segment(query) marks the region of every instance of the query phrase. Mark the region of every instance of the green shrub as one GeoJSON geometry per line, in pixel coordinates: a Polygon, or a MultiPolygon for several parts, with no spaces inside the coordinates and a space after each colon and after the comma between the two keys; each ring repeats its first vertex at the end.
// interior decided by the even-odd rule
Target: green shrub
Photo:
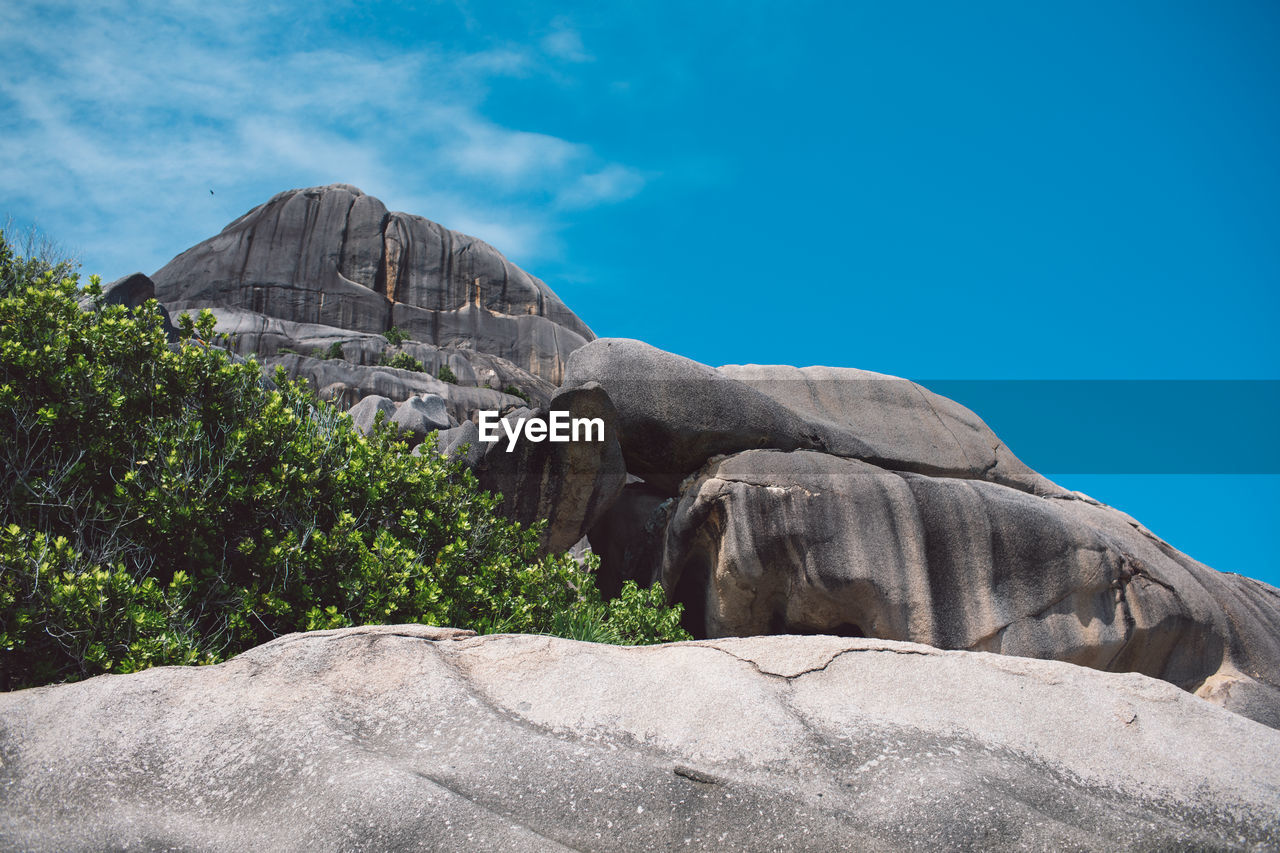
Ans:
{"type": "Polygon", "coordinates": [[[410,338],[406,332],[394,326],[383,333],[385,338],[394,346],[398,346],[410,338]]]}
{"type": "Polygon", "coordinates": [[[407,352],[401,351],[388,358],[385,351],[382,358],[382,364],[389,367],[425,373],[426,369],[422,362],[414,358],[407,352]]]}
{"type": "Polygon", "coordinates": [[[345,359],[345,354],[341,342],[334,341],[325,349],[318,349],[313,352],[313,357],[324,360],[341,360],[345,359]]]}
{"type": "Polygon", "coordinates": [[[528,394],[517,387],[509,384],[503,389],[503,393],[520,398],[526,403],[531,402],[528,394]]]}
{"type": "MultiPolygon", "coordinates": [[[[277,370],[274,389],[264,385],[258,366],[198,341],[214,339],[212,313],[179,317],[180,345],[169,347],[154,300],[132,312],[118,305],[80,311],[76,280],[45,274],[36,282],[20,282],[0,304],[0,687],[17,687],[170,663],[216,662],[286,632],[372,623],[418,622],[490,631],[552,632],[586,624],[629,643],[686,638],[660,590],[627,592],[615,602],[602,602],[591,573],[566,555],[540,555],[537,530],[505,521],[497,512],[499,497],[482,491],[463,464],[431,453],[415,458],[384,421],[366,438],[351,427],[349,418],[277,370]]],[[[101,294],[95,277],[85,293],[101,294]]]]}
{"type": "Polygon", "coordinates": [[[437,378],[442,381],[452,384],[457,384],[458,380],[456,375],[452,370],[447,363],[441,365],[437,373],[437,378]]]}

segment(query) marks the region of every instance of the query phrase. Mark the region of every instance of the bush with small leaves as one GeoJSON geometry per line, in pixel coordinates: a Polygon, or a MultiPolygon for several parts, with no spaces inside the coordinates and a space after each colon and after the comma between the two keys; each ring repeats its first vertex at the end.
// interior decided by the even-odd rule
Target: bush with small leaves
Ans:
{"type": "Polygon", "coordinates": [[[426,369],[422,362],[414,358],[409,353],[400,351],[388,358],[386,353],[384,352],[381,363],[389,367],[423,373],[425,373],[426,369]]]}
{"type": "Polygon", "coordinates": [[[341,360],[345,359],[345,354],[341,342],[334,341],[326,349],[318,349],[314,351],[313,357],[324,360],[341,360]]]}
{"type": "Polygon", "coordinates": [[[482,491],[466,466],[433,453],[413,456],[391,425],[381,420],[367,438],[351,427],[350,418],[277,370],[273,384],[264,382],[256,361],[239,362],[216,346],[212,313],[179,317],[180,343],[170,347],[154,300],[134,310],[101,304],[97,278],[81,293],[74,277],[59,279],[47,271],[35,281],[21,280],[0,303],[0,687],[14,688],[168,663],[216,662],[286,632],[372,623],[418,622],[491,631],[557,632],[592,624],[622,642],[653,642],[687,637],[661,591],[626,591],[617,601],[602,602],[591,570],[566,555],[542,555],[536,527],[524,528],[498,515],[499,496],[482,491]],[[87,294],[97,304],[83,312],[78,300],[87,294]]]}
{"type": "Polygon", "coordinates": [[[409,339],[409,335],[398,327],[394,326],[383,332],[384,337],[394,346],[398,346],[409,339]]]}
{"type": "Polygon", "coordinates": [[[452,370],[447,363],[441,365],[437,373],[437,378],[442,381],[452,384],[457,384],[458,380],[457,376],[452,370]]]}

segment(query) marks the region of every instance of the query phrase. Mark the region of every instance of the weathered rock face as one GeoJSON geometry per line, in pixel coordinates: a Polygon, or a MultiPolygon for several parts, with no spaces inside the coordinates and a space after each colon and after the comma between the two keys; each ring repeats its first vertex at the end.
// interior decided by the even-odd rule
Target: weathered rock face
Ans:
{"type": "MultiPolygon", "coordinates": [[[[598,419],[603,425],[602,440],[560,442],[519,440],[509,452],[507,436],[500,430],[500,441],[486,444],[475,472],[482,487],[504,495],[503,510],[507,515],[527,525],[542,519],[549,521],[542,541],[550,551],[565,551],[581,539],[616,499],[625,482],[626,472],[617,436],[617,415],[609,396],[596,384],[590,383],[560,391],[551,399],[548,410],[567,412],[570,419],[598,419]]],[[[546,411],[521,409],[506,416],[510,419],[546,418],[546,411]]]]}
{"type": "MultiPolygon", "coordinates": [[[[500,357],[481,352],[442,347],[411,339],[393,347],[382,334],[364,333],[322,325],[297,323],[233,308],[215,307],[210,309],[217,319],[217,331],[230,335],[232,349],[241,356],[257,355],[268,372],[292,355],[311,356],[323,355],[335,344],[341,348],[341,359],[326,359],[344,367],[350,377],[333,394],[334,398],[350,406],[369,393],[363,389],[375,382],[367,377],[383,365],[383,361],[391,355],[404,352],[423,365],[425,376],[436,377],[443,366],[454,372],[461,387],[485,387],[498,391],[513,386],[527,394],[535,405],[543,405],[555,390],[555,385],[519,368],[500,357]]],[[[325,378],[316,367],[297,366],[293,365],[297,374],[317,385],[325,378]]],[[[395,399],[402,400],[416,392],[406,385],[395,399]]]]}
{"type": "Polygon", "coordinates": [[[1060,494],[1062,490],[1024,465],[976,414],[956,402],[939,395],[910,380],[851,368],[730,365],[717,368],[718,372],[776,400],[805,419],[838,430],[848,430],[869,446],[871,457],[894,469],[936,475],[983,479],[1040,494],[1060,494]]]}
{"type": "Polygon", "coordinates": [[[411,397],[423,394],[435,395],[445,400],[448,412],[458,421],[470,419],[475,412],[482,409],[501,411],[515,405],[524,403],[521,399],[492,389],[450,384],[425,373],[382,366],[360,367],[339,359],[323,359],[291,354],[267,362],[268,367],[280,365],[291,379],[305,378],[312,382],[322,399],[352,405],[368,396],[375,395],[402,403],[411,397]]]}
{"type": "Polygon", "coordinates": [[[888,471],[865,463],[812,452],[747,451],[711,463],[684,492],[665,532],[664,583],[689,605],[691,622],[705,636],[730,636],[796,631],[907,640],[938,646],[1062,660],[1098,669],[1146,673],[1192,691],[1232,685],[1218,700],[1227,707],[1273,726],[1280,726],[1280,694],[1273,677],[1280,669],[1280,592],[1207,568],[1134,528],[1123,515],[1082,500],[1041,498],[992,483],[888,471]]]}
{"type": "Polygon", "coordinates": [[[1280,845],[1280,734],[1143,676],[1106,674],[1058,663],[933,649],[913,644],[825,637],[767,637],[642,648],[607,647],[534,636],[471,637],[448,629],[392,626],[290,635],[217,666],[153,670],[0,696],[0,847],[58,851],[176,847],[215,850],[630,850],[1177,849],[1234,849],[1280,845]]]}
{"type": "MultiPolygon", "coordinates": [[[[138,308],[150,299],[156,298],[154,281],[142,273],[132,273],[103,286],[99,301],[102,306],[120,305],[130,309],[138,308]]],[[[171,342],[178,340],[178,333],[172,323],[170,315],[164,305],[160,305],[160,312],[164,329],[171,342]]],[[[80,302],[82,310],[88,310],[94,302],[89,297],[82,296],[80,302]]]]}
{"type": "Polygon", "coordinates": [[[673,494],[678,483],[713,456],[759,448],[815,450],[843,457],[861,459],[900,470],[986,479],[1041,493],[1060,493],[1064,491],[1020,463],[974,413],[909,381],[868,372],[827,368],[737,367],[714,369],[632,339],[598,339],[572,354],[565,372],[565,387],[589,380],[600,382],[618,407],[620,435],[629,470],[673,494]]]}
{"type": "Polygon", "coordinates": [[[559,383],[568,354],[594,336],[544,283],[521,270],[488,245],[417,216],[388,212],[381,202],[353,187],[340,185],[284,192],[228,225],[221,233],[177,256],[154,275],[158,298],[172,310],[236,308],[271,318],[353,332],[379,334],[397,325],[415,340],[444,348],[475,351],[498,357],[548,382],[559,383]]]}
{"type": "Polygon", "coordinates": [[[972,411],[905,380],[853,370],[751,366],[713,369],[634,341],[599,339],[573,353],[566,372],[566,384],[597,378],[618,406],[619,439],[629,472],[642,477],[590,532],[591,544],[602,557],[601,586],[611,592],[625,580],[660,577],[670,594],[686,606],[686,628],[701,637],[814,632],[915,641],[945,648],[984,650],[1157,676],[1271,726],[1280,726],[1280,590],[1213,571],[1171,548],[1129,517],[1059,487],[1024,466],[972,411]]]}
{"type": "MultiPolygon", "coordinates": [[[[1022,464],[976,414],[907,380],[851,369],[746,365],[712,368],[631,340],[597,339],[553,294],[488,246],[422,219],[395,213],[350,186],[284,192],[157,272],[155,293],[173,309],[212,308],[238,354],[254,353],[352,410],[363,429],[380,408],[416,443],[436,428],[439,443],[414,450],[462,454],[485,487],[504,493],[503,512],[525,523],[549,519],[544,545],[560,551],[588,536],[602,558],[601,587],[612,594],[627,580],[661,581],[686,607],[687,627],[700,637],[792,632],[852,634],[1043,658],[1154,675],[1263,722],[1280,727],[1280,591],[1213,571],[1172,549],[1128,517],[1059,487],[1022,464]],[[605,444],[480,444],[472,421],[480,410],[506,412],[520,416],[560,409],[607,420],[605,444]],[[422,364],[425,373],[384,366],[401,353],[422,364]],[[395,345],[382,334],[396,325],[411,339],[395,345]],[[447,366],[458,384],[435,378],[447,366]],[[623,490],[627,475],[643,479],[623,490]]],[[[130,305],[148,291],[149,279],[137,275],[112,287],[130,305]]]]}

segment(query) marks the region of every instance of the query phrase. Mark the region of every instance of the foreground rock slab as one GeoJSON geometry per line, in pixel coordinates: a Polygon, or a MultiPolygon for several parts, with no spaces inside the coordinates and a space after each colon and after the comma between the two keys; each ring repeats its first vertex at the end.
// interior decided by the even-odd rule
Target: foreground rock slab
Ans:
{"type": "Polygon", "coordinates": [[[823,636],[738,638],[639,648],[607,647],[537,636],[476,636],[448,629],[389,626],[287,636],[213,668],[170,668],[0,695],[0,845],[6,849],[70,850],[118,848],[251,849],[597,850],[1208,849],[1271,848],[1280,843],[1280,734],[1143,675],[1102,673],[1062,663],[937,649],[908,643],[823,636]]]}

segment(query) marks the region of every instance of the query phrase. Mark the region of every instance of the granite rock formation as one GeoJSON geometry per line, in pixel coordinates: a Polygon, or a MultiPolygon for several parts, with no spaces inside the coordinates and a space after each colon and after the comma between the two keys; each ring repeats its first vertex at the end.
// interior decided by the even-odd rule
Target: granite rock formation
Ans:
{"type": "Polygon", "coordinates": [[[602,587],[613,591],[625,580],[660,581],[686,608],[686,626],[695,636],[715,637],[778,633],[821,633],[879,638],[1066,661],[1100,669],[1138,672],[1161,678],[1270,726],[1280,726],[1280,590],[1208,568],[1172,548],[1124,514],[1055,485],[1021,463],[975,414],[906,380],[852,370],[751,366],[714,369],[634,341],[598,339],[573,354],[566,370],[566,385],[594,379],[609,393],[618,411],[618,436],[629,473],[640,477],[590,532],[591,545],[602,557],[602,587]]]}
{"type": "MultiPolygon", "coordinates": [[[[560,550],[588,535],[602,562],[600,585],[611,594],[627,579],[661,584],[686,607],[686,626],[698,637],[797,632],[855,635],[1072,662],[1100,669],[1134,671],[1161,678],[1268,725],[1280,726],[1280,591],[1207,568],[1172,548],[1128,516],[1057,486],[1022,463],[975,413],[908,380],[853,369],[746,365],[712,368],[633,340],[597,339],[550,291],[483,243],[386,208],[352,187],[336,186],[283,193],[176,258],[154,276],[157,296],[173,311],[210,307],[235,349],[312,382],[321,395],[349,406],[362,429],[380,408],[417,444],[434,428],[438,443],[415,448],[462,455],[484,485],[503,494],[503,511],[524,523],[549,519],[544,545],[560,550]],[[480,409],[524,417],[563,405],[605,414],[610,436],[604,445],[480,444],[473,423],[480,409]],[[423,372],[387,366],[391,354],[423,364],[423,372]],[[399,343],[383,334],[394,326],[410,336],[399,343]],[[439,397],[432,420],[418,410],[439,397]],[[447,366],[457,384],[436,377],[447,366]]],[[[117,284],[123,299],[147,284],[133,279],[117,284]]]]}
{"type": "Polygon", "coordinates": [[[424,441],[430,433],[448,429],[456,425],[451,420],[446,408],[444,399],[432,393],[410,398],[399,404],[391,418],[391,422],[403,433],[411,438],[411,443],[415,445],[424,441]]]}
{"type": "MultiPolygon", "coordinates": [[[[560,380],[567,355],[594,336],[544,283],[521,270],[488,245],[417,216],[388,211],[379,200],[342,184],[284,192],[229,224],[221,233],[180,254],[153,275],[157,297],[172,311],[214,310],[219,316],[219,331],[232,333],[238,353],[254,352],[270,362],[285,349],[306,352],[318,341],[341,344],[367,356],[382,354],[386,344],[381,335],[394,327],[406,332],[413,344],[409,353],[424,361],[433,375],[440,363],[449,363],[460,378],[501,389],[510,384],[543,395],[560,380]]],[[[346,395],[345,402],[352,405],[364,394],[346,395]]]]}
{"type": "Polygon", "coordinates": [[[289,635],[217,666],[158,669],[0,696],[0,847],[36,851],[121,849],[292,850],[690,850],[795,851],[939,849],[1268,849],[1280,843],[1280,733],[1200,701],[1160,681],[1052,663],[878,640],[775,636],[623,649],[534,636],[471,637],[464,632],[409,625],[289,635]]]}
{"type": "MultiPolygon", "coordinates": [[[[156,298],[154,281],[142,273],[134,273],[102,286],[102,291],[97,302],[103,306],[120,305],[129,309],[139,308],[148,300],[156,298]]],[[[176,341],[178,337],[177,329],[173,326],[169,312],[164,305],[160,303],[159,310],[161,315],[163,327],[170,341],[176,341]]],[[[83,295],[80,300],[82,310],[89,310],[95,301],[83,295]]]]}
{"type": "Polygon", "coordinates": [[[394,416],[396,409],[396,404],[388,398],[378,395],[369,395],[360,400],[360,402],[350,408],[348,412],[352,419],[354,427],[366,436],[371,434],[379,414],[388,420],[394,416]]]}
{"type": "MultiPolygon", "coordinates": [[[[548,411],[567,412],[570,419],[598,419],[603,425],[602,440],[558,442],[519,440],[511,450],[505,433],[500,430],[500,441],[486,444],[475,470],[482,487],[503,495],[503,510],[508,516],[527,523],[541,519],[548,520],[542,541],[549,551],[565,551],[582,539],[614,501],[625,484],[626,472],[616,431],[617,415],[609,396],[596,383],[590,383],[558,392],[545,410],[518,409],[507,416],[514,429],[519,418],[545,418],[548,411]]],[[[449,448],[454,450],[463,442],[455,440],[449,448]]]]}
{"type": "Polygon", "coordinates": [[[1064,491],[1033,472],[1017,459],[974,413],[907,380],[858,370],[747,366],[715,369],[631,339],[597,339],[574,353],[567,363],[564,386],[596,380],[610,393],[619,410],[619,430],[630,471],[673,494],[678,484],[713,456],[753,449],[814,450],[903,470],[946,476],[978,477],[1040,494],[1064,491]]]}

